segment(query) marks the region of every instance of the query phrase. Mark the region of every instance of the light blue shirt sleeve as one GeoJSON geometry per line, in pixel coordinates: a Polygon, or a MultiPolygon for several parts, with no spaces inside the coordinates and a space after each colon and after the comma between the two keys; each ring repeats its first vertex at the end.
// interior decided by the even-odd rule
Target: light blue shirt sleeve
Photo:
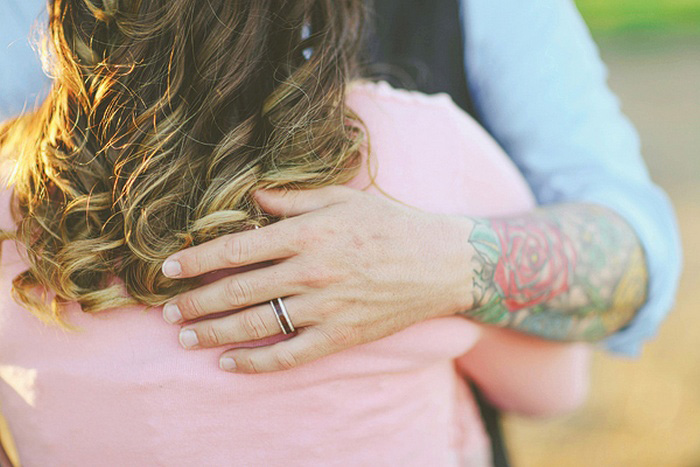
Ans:
{"type": "Polygon", "coordinates": [[[49,78],[43,73],[38,55],[32,48],[32,43],[38,32],[32,27],[39,21],[45,21],[46,5],[45,0],[0,0],[0,121],[19,114],[24,110],[31,109],[41,102],[49,89],[50,83],[49,78]]]}
{"type": "Polygon", "coordinates": [[[606,206],[625,218],[637,233],[645,252],[649,275],[648,300],[629,325],[603,342],[611,352],[637,356],[643,342],[655,335],[660,324],[673,305],[681,268],[680,240],[674,212],[666,194],[651,181],[641,154],[639,138],[634,128],[622,113],[617,99],[607,86],[607,71],[585,24],[571,0],[463,0],[462,8],[465,36],[465,60],[469,84],[477,110],[484,124],[511,157],[527,179],[539,203],[588,202],[606,206]]]}

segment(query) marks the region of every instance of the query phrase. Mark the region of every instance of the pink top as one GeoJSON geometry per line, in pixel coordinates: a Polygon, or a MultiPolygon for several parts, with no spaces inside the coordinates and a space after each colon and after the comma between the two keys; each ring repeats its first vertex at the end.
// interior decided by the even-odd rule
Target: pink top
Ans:
{"type": "MultiPolygon", "coordinates": [[[[221,349],[186,351],[178,343],[178,327],[164,323],[159,310],[146,311],[142,306],[94,315],[83,314],[77,305],[69,307],[69,320],[83,329],[76,334],[44,325],[10,298],[11,280],[26,267],[12,244],[4,243],[0,273],[0,408],[8,423],[24,466],[225,465],[421,466],[482,465],[488,461],[487,440],[462,372],[478,380],[492,400],[509,409],[544,415],[569,408],[580,400],[586,389],[586,350],[581,347],[546,343],[508,332],[486,329],[460,317],[435,319],[413,326],[393,336],[339,353],[290,371],[258,375],[228,374],[217,368],[221,349]]],[[[348,102],[368,127],[378,184],[390,195],[418,208],[443,213],[479,215],[508,215],[533,208],[534,201],[521,176],[496,143],[445,95],[428,96],[394,89],[385,84],[361,83],[353,86],[348,102]]],[[[0,227],[13,228],[7,207],[8,190],[1,193],[0,227]]],[[[349,184],[357,188],[367,186],[366,170],[349,184]]]]}

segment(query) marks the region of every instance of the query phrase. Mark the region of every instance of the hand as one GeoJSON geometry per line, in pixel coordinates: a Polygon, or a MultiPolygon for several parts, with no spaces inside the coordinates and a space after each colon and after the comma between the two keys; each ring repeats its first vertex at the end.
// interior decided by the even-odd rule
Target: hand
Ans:
{"type": "Polygon", "coordinates": [[[178,324],[230,310],[242,310],[223,317],[214,317],[183,325],[179,341],[187,348],[207,348],[247,342],[279,334],[281,330],[268,301],[282,296],[298,335],[269,346],[233,349],[223,353],[220,362],[223,370],[251,373],[288,369],[350,347],[382,338],[426,319],[453,314],[470,306],[471,271],[468,266],[473,253],[467,241],[472,225],[468,218],[427,213],[378,196],[344,187],[333,187],[301,191],[259,190],[254,198],[266,212],[287,218],[263,228],[224,236],[173,255],[163,264],[163,273],[170,277],[187,278],[217,270],[269,262],[266,266],[232,275],[178,296],[163,307],[166,321],[178,324]]]}

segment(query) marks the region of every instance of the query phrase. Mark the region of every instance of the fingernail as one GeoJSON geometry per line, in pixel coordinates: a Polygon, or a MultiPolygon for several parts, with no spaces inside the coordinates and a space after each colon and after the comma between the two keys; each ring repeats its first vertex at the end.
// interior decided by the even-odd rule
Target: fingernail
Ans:
{"type": "Polygon", "coordinates": [[[178,277],[182,273],[182,269],[181,265],[178,261],[169,259],[163,263],[162,267],[162,271],[164,275],[171,278],[178,277]]]}
{"type": "Polygon", "coordinates": [[[179,335],[179,340],[182,346],[186,348],[191,348],[195,346],[199,343],[198,338],[196,332],[190,329],[182,330],[179,335]]]}
{"type": "Polygon", "coordinates": [[[220,367],[222,370],[229,371],[234,371],[236,368],[236,364],[234,359],[230,357],[225,357],[220,359],[220,367]]]}
{"type": "Polygon", "coordinates": [[[171,324],[175,324],[182,320],[182,315],[177,305],[173,303],[166,303],[163,308],[163,317],[165,321],[171,324]]]}

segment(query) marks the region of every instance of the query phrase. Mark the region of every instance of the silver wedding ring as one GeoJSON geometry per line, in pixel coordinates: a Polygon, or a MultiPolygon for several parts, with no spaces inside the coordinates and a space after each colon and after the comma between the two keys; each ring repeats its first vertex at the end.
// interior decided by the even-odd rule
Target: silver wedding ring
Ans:
{"type": "Polygon", "coordinates": [[[283,301],[282,298],[277,298],[269,302],[274,312],[281,329],[284,334],[289,334],[294,332],[295,330],[283,301]]]}

